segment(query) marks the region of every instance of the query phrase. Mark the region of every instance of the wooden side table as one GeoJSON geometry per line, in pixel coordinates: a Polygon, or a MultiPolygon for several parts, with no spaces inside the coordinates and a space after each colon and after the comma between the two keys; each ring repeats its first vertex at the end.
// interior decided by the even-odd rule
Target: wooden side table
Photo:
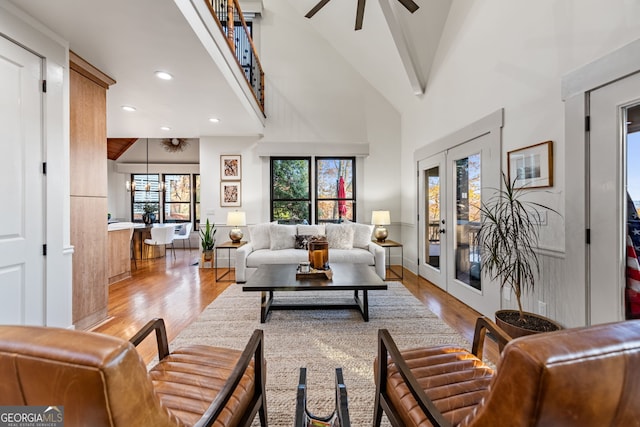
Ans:
{"type": "MultiPolygon", "coordinates": [[[[225,277],[231,272],[231,250],[236,249],[246,244],[248,242],[243,241],[236,243],[228,241],[214,247],[215,274],[216,281],[221,281],[225,277]],[[218,251],[221,249],[226,249],[227,253],[228,263],[226,271],[220,276],[218,276],[219,264],[218,255],[218,251]]],[[[232,281],[230,278],[224,281],[232,281]]]]}
{"type": "Polygon", "coordinates": [[[403,244],[388,239],[383,242],[380,242],[376,240],[371,240],[376,244],[382,247],[387,251],[386,262],[386,270],[387,270],[394,275],[390,277],[386,277],[385,281],[386,280],[397,279],[403,280],[404,276],[403,275],[404,271],[403,266],[403,244]],[[391,248],[400,248],[401,254],[401,268],[400,273],[393,270],[391,266],[391,248]]]}

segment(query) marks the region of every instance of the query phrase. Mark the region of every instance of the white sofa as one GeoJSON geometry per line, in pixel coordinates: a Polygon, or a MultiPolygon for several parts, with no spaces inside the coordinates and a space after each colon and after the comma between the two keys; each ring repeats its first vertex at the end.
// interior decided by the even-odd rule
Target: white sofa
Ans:
{"type": "Polygon", "coordinates": [[[314,225],[285,225],[273,223],[258,224],[249,227],[249,242],[236,250],[236,282],[243,283],[261,264],[276,264],[291,263],[296,264],[303,261],[308,261],[308,250],[304,248],[305,242],[309,236],[320,235],[325,235],[329,244],[329,263],[344,263],[365,264],[374,266],[377,274],[384,280],[386,275],[385,252],[384,248],[372,242],[371,237],[373,226],[365,224],[347,222],[340,224],[314,225]]]}

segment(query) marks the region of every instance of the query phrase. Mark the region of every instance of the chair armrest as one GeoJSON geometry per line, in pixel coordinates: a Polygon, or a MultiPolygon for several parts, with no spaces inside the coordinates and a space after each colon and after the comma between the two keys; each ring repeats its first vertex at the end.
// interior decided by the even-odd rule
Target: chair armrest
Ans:
{"type": "Polygon", "coordinates": [[[248,411],[253,415],[261,404],[264,408],[265,398],[265,381],[266,377],[263,344],[263,331],[259,329],[255,329],[234,368],[223,386],[201,418],[193,427],[211,426],[221,413],[236,389],[252,360],[254,361],[254,395],[248,411]]]}
{"type": "Polygon", "coordinates": [[[477,319],[476,322],[472,347],[472,353],[481,360],[483,356],[484,341],[486,336],[486,332],[489,331],[492,337],[494,337],[498,344],[500,354],[504,347],[512,338],[492,321],[488,317],[482,316],[477,319]]]}
{"type": "MultiPolygon", "coordinates": [[[[378,374],[376,396],[386,395],[387,383],[387,367],[389,358],[394,362],[407,387],[422,410],[434,427],[452,427],[452,424],[448,422],[434,404],[428,397],[411,372],[409,367],[398,349],[389,332],[385,329],[380,329],[378,333],[378,374]]],[[[391,421],[393,426],[400,422],[397,419],[395,424],[391,421]]]]}
{"type": "Polygon", "coordinates": [[[156,340],[159,360],[161,360],[169,354],[169,350],[165,324],[163,318],[155,318],[151,320],[144,326],[129,340],[134,346],[138,346],[151,332],[155,331],[156,335],[156,340]]]}

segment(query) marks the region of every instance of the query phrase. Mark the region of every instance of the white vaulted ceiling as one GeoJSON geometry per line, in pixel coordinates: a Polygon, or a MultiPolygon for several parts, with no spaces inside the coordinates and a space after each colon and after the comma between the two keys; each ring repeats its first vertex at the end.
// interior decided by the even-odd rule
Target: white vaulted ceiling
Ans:
{"type": "MultiPolygon", "coordinates": [[[[177,137],[188,138],[206,135],[261,135],[264,126],[246,106],[221,72],[223,65],[217,65],[204,48],[176,4],[181,0],[59,0],[53,1],[31,0],[9,0],[15,5],[68,42],[70,49],[118,82],[108,90],[108,138],[152,137],[156,138],[177,137]],[[152,74],[158,70],[167,70],[176,77],[170,81],[159,80],[152,74]],[[134,114],[122,110],[121,105],[133,105],[138,109],[134,114]],[[210,123],[210,117],[219,117],[220,123],[210,123]],[[159,126],[170,126],[172,131],[161,131],[159,126]]],[[[354,31],[357,0],[332,0],[310,20],[303,16],[316,4],[318,0],[262,0],[263,13],[279,14],[285,8],[294,10],[298,26],[316,33],[325,40],[373,87],[399,112],[414,97],[415,87],[408,78],[407,67],[411,67],[420,78],[422,86],[428,85],[428,76],[452,0],[415,0],[420,8],[412,15],[395,0],[369,0],[366,5],[362,30],[354,31]],[[395,40],[381,5],[384,1],[398,23],[395,40]]],[[[247,0],[249,10],[260,0],[247,0]]],[[[274,58],[260,58],[267,63],[274,58]]],[[[269,80],[269,68],[264,71],[269,80]]]]}

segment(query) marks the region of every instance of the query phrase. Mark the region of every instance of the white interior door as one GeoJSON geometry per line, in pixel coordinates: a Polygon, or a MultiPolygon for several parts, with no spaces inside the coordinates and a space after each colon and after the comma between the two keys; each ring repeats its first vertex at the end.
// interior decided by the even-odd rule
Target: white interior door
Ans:
{"type": "Polygon", "coordinates": [[[3,151],[0,157],[0,193],[3,199],[0,205],[0,324],[44,324],[44,260],[42,254],[42,246],[44,241],[43,176],[41,172],[42,154],[42,99],[41,95],[42,63],[40,58],[12,42],[0,36],[0,142],[3,151]]]}
{"type": "Polygon", "coordinates": [[[480,208],[482,201],[491,190],[500,187],[500,145],[495,146],[495,139],[490,133],[449,150],[447,157],[447,188],[446,199],[447,213],[446,217],[448,258],[447,259],[447,284],[448,292],[479,312],[491,317],[500,307],[500,298],[499,285],[481,275],[480,254],[474,239],[480,227],[480,208]]]}
{"type": "Polygon", "coordinates": [[[640,130],[640,116],[636,117],[637,113],[640,100],[640,74],[636,74],[605,86],[590,93],[590,121],[588,191],[589,198],[588,225],[590,232],[588,279],[589,283],[589,294],[588,310],[591,324],[595,324],[621,320],[625,319],[625,287],[627,219],[632,208],[627,208],[627,192],[632,200],[640,202],[640,186],[635,184],[640,168],[640,158],[627,158],[629,152],[634,153],[637,146],[637,135],[631,135],[640,130]],[[636,144],[629,144],[635,138],[636,144]]]}
{"type": "Polygon", "coordinates": [[[419,274],[436,285],[446,290],[446,258],[447,254],[445,234],[446,230],[445,226],[446,220],[444,216],[446,209],[444,204],[446,191],[446,182],[444,178],[445,166],[445,152],[435,155],[419,162],[418,166],[419,182],[418,188],[420,188],[419,201],[419,274]]]}

